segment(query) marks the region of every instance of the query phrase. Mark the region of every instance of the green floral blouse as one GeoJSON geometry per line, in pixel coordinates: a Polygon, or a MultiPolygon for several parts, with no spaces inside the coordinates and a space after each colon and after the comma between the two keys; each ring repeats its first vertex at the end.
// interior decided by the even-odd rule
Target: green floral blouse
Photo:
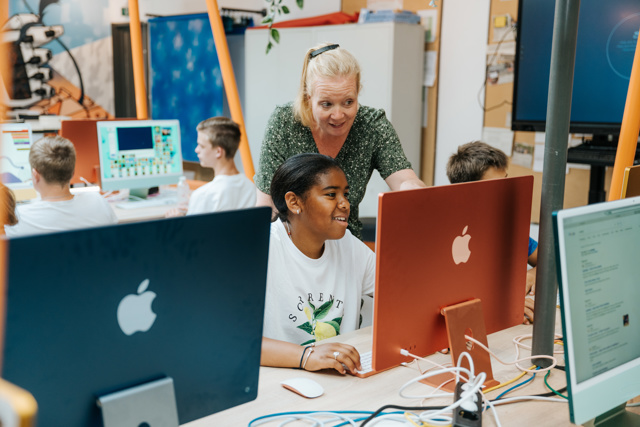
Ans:
{"type": "MultiPolygon", "coordinates": [[[[342,148],[336,158],[346,175],[350,188],[349,200],[352,205],[349,220],[349,228],[354,235],[361,239],[362,224],[359,220],[358,207],[364,196],[367,184],[374,170],[378,170],[383,179],[400,170],[410,169],[411,165],[404,153],[398,137],[391,123],[387,120],[384,110],[363,106],[359,106],[353,125],[342,148]]],[[[254,180],[258,189],[266,194],[270,194],[271,181],[276,169],[288,158],[299,153],[318,153],[318,149],[312,135],[310,128],[304,126],[294,118],[292,103],[276,107],[269,120],[262,145],[258,170],[254,180]]]]}

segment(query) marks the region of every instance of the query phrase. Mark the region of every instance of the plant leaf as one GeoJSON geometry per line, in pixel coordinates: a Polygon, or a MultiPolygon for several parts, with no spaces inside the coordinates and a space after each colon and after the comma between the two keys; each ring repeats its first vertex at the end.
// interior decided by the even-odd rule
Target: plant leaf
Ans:
{"type": "Polygon", "coordinates": [[[261,22],[262,24],[266,24],[272,22],[272,18],[269,14],[268,16],[264,17],[261,22]]]}
{"type": "Polygon", "coordinates": [[[285,14],[289,14],[290,12],[289,8],[285,5],[283,6],[282,7],[282,12],[285,14]]]}
{"type": "Polygon", "coordinates": [[[296,327],[310,334],[314,333],[313,332],[313,329],[310,323],[308,322],[306,322],[303,324],[296,327]]]}
{"type": "Polygon", "coordinates": [[[312,340],[309,340],[301,344],[301,346],[309,345],[310,344],[316,342],[316,340],[314,339],[310,339],[312,340]]]}
{"type": "Polygon", "coordinates": [[[331,320],[331,321],[336,323],[340,325],[341,325],[342,317],[337,317],[339,318],[335,318],[331,320]]]}
{"type": "Polygon", "coordinates": [[[279,43],[280,39],[280,35],[278,30],[272,28],[271,31],[271,35],[275,42],[278,43],[279,43]]]}
{"type": "Polygon", "coordinates": [[[318,320],[325,318],[333,304],[334,300],[333,299],[328,301],[323,304],[317,309],[314,312],[314,318],[318,320]]]}
{"type": "Polygon", "coordinates": [[[296,2],[299,8],[302,9],[304,5],[304,0],[296,0],[296,2]]]}

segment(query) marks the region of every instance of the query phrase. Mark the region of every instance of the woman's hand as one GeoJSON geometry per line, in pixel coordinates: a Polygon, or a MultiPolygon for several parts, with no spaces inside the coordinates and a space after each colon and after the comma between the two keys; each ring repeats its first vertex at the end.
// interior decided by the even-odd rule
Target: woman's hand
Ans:
{"type": "Polygon", "coordinates": [[[311,349],[315,350],[309,356],[304,366],[304,370],[315,371],[323,369],[334,369],[342,374],[346,374],[348,370],[353,373],[357,370],[361,370],[360,357],[356,349],[352,346],[346,344],[336,343],[329,343],[325,344],[318,344],[311,349]]]}

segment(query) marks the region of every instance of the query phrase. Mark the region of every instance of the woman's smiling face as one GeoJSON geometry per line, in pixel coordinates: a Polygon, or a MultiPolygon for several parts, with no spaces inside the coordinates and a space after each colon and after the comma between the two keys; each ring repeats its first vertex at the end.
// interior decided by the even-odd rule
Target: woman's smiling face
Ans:
{"type": "Polygon", "coordinates": [[[315,125],[315,130],[325,137],[346,137],[352,127],[358,108],[358,90],[355,76],[344,76],[346,77],[318,78],[313,84],[313,89],[309,98],[310,103],[315,125]]]}

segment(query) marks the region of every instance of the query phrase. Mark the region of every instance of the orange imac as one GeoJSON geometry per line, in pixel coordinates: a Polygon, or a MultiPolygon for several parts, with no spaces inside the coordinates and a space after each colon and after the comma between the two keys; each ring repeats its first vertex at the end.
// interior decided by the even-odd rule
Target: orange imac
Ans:
{"type": "MultiPolygon", "coordinates": [[[[99,178],[98,170],[100,161],[99,158],[97,128],[97,122],[102,121],[106,119],[74,119],[61,121],[60,135],[68,139],[74,144],[76,151],[76,163],[75,172],[71,182],[73,184],[86,183],[85,180],[93,184],[99,184],[99,178]]],[[[117,120],[134,120],[136,119],[124,119],[117,120]]]]}
{"type": "MultiPolygon", "coordinates": [[[[419,356],[426,356],[449,346],[452,339],[449,317],[446,324],[443,310],[461,303],[470,304],[478,299],[481,303],[480,321],[470,325],[463,324],[462,332],[455,339],[464,343],[464,333],[470,334],[476,338],[522,323],[523,319],[533,181],[533,176],[525,176],[384,193],[379,196],[376,248],[377,266],[374,305],[372,368],[375,373],[412,360],[401,353],[402,348],[419,356]]],[[[469,311],[463,308],[462,313],[466,315],[469,311]]]]}

